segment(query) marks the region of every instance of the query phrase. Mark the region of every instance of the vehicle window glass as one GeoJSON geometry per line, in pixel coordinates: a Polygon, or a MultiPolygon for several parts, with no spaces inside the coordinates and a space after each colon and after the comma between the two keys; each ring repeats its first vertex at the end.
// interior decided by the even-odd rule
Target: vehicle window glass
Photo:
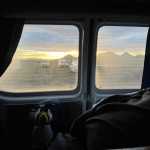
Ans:
{"type": "Polygon", "coordinates": [[[96,87],[99,89],[140,89],[141,87],[142,78],[145,52],[148,27],[142,27],[116,26],[104,26],[100,28],[99,28],[98,32],[97,45],[96,66],[96,87]]]}
{"type": "Polygon", "coordinates": [[[79,31],[77,27],[73,25],[33,25],[25,24],[23,30],[22,35],[16,51],[12,61],[10,65],[7,70],[0,79],[0,91],[17,92],[31,92],[52,91],[71,91],[77,88],[78,81],[78,77],[79,45],[79,31]]]}

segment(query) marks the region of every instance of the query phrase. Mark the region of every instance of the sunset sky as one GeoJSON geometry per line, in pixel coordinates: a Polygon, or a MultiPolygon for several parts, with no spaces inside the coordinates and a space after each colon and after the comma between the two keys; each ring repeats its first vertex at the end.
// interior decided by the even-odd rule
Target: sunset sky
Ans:
{"type": "MultiPolygon", "coordinates": [[[[70,54],[74,56],[78,56],[79,42],[79,31],[77,27],[72,25],[25,25],[23,31],[17,50],[15,56],[19,58],[32,58],[53,59],[57,59],[62,57],[68,54],[70,54]]],[[[146,27],[120,27],[118,26],[114,27],[110,26],[101,27],[98,33],[98,40],[97,45],[98,53],[101,52],[113,52],[117,54],[122,54],[126,52],[130,52],[130,54],[135,55],[143,55],[145,51],[146,40],[148,28],[146,27]]]]}
{"type": "Polygon", "coordinates": [[[57,59],[62,57],[68,54],[70,54],[77,57],[78,56],[79,38],[79,31],[77,27],[72,25],[25,25],[23,29],[23,32],[17,49],[16,54],[18,56],[24,58],[32,58],[51,59],[57,59]]]}
{"type": "Polygon", "coordinates": [[[98,42],[97,48],[99,52],[113,52],[117,54],[122,54],[126,52],[127,52],[133,55],[144,55],[145,51],[146,41],[148,29],[148,27],[131,27],[109,26],[104,26],[99,29],[98,36],[98,42]]]}

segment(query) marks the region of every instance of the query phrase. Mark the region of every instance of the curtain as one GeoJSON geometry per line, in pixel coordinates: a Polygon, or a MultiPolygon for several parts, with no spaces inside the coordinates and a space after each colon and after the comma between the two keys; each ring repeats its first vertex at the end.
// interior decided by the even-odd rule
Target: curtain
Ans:
{"type": "Polygon", "coordinates": [[[149,27],[147,36],[146,47],[145,57],[144,66],[143,73],[142,84],[141,88],[149,88],[150,86],[150,27],[149,27]]]}
{"type": "Polygon", "coordinates": [[[14,54],[16,50],[18,44],[21,36],[24,23],[25,22],[21,19],[0,19],[0,76],[2,76],[11,62],[14,54]]]}

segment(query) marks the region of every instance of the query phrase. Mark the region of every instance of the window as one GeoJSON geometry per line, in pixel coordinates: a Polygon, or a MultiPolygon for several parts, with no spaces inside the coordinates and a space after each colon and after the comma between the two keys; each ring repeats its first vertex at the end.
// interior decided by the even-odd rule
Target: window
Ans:
{"type": "Polygon", "coordinates": [[[116,26],[104,26],[100,28],[98,32],[97,47],[96,69],[96,87],[99,89],[140,89],[141,87],[142,78],[144,62],[145,49],[146,45],[146,41],[148,29],[148,27],[142,27],[116,26]]]}
{"type": "Polygon", "coordinates": [[[23,31],[18,47],[14,56],[12,62],[0,80],[0,90],[4,91],[13,92],[30,92],[51,91],[71,91],[76,89],[78,84],[78,73],[79,39],[79,31],[77,27],[73,25],[33,25],[25,24],[23,30],[23,31]]]}

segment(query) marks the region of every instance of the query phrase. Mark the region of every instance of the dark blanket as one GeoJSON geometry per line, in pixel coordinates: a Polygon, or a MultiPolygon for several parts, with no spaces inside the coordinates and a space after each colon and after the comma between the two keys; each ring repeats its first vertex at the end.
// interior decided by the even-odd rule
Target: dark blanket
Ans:
{"type": "Polygon", "coordinates": [[[150,89],[144,89],[131,94],[121,95],[116,95],[106,98],[101,102],[100,102],[93,108],[75,120],[71,129],[71,135],[76,138],[80,140],[86,149],[91,150],[106,149],[111,148],[130,147],[143,146],[150,145],[150,89]]]}

